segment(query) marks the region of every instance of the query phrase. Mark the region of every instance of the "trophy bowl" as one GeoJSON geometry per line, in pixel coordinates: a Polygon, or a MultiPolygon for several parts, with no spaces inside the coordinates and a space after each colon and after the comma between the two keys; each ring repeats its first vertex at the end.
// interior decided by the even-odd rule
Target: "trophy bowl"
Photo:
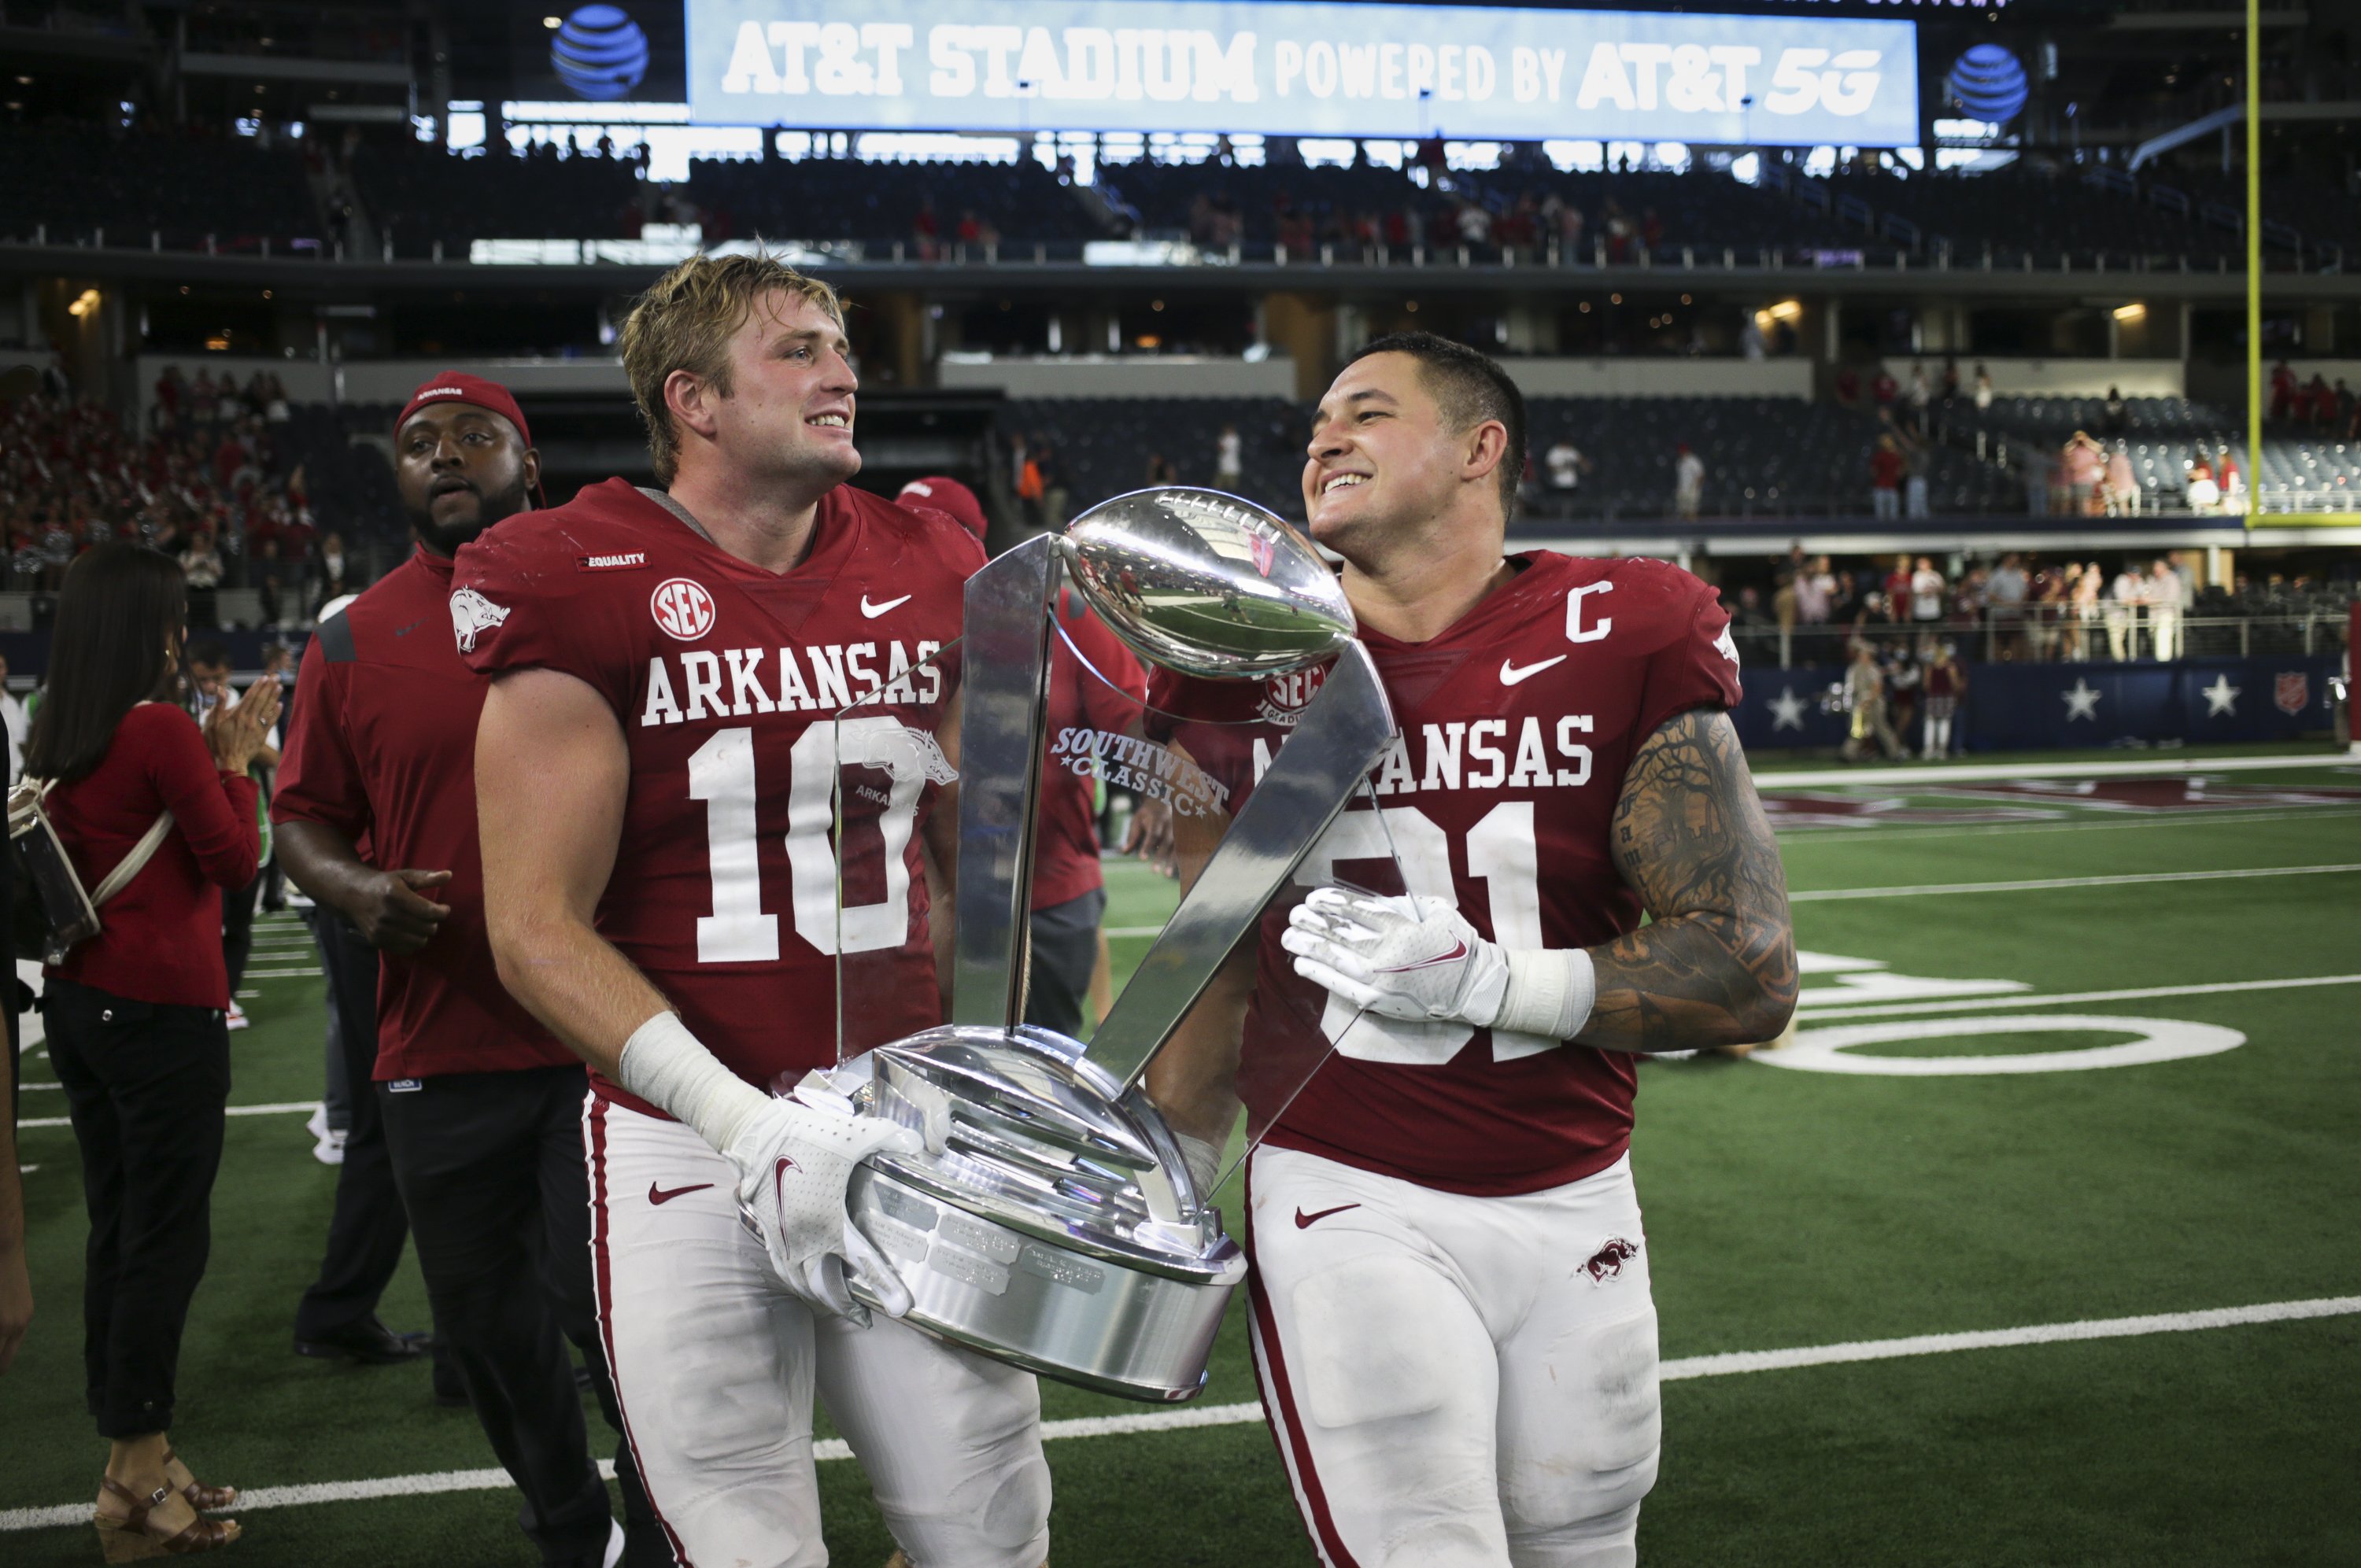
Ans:
{"type": "Polygon", "coordinates": [[[1243,1255],[1191,1187],[1186,1166],[1164,1122],[1137,1087],[1127,1091],[1070,1038],[1033,1026],[943,1025],[871,1052],[869,1082],[855,1094],[864,1110],[912,1128],[926,1141],[923,1153],[873,1157],[853,1171],[847,1212],[891,1261],[915,1302],[903,1321],[936,1336],[1093,1390],[1156,1402],[1185,1401],[1202,1387],[1207,1357],[1227,1299],[1246,1272],[1243,1255]]]}
{"type": "Polygon", "coordinates": [[[1146,662],[1189,674],[1222,678],[1256,678],[1296,670],[1336,654],[1355,636],[1356,621],[1336,576],[1299,531],[1255,502],[1211,489],[1172,487],[1130,491],[1093,507],[1071,521],[1060,542],[1068,570],[1098,616],[1146,662]]]}

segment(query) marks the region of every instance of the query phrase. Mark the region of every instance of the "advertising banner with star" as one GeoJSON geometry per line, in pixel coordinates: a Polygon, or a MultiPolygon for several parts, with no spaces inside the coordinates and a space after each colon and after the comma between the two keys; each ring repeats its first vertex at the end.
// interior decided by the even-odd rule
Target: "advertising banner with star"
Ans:
{"type": "MultiPolygon", "coordinates": [[[[2181,663],[2072,664],[1979,663],[1967,665],[1968,691],[1955,723],[1955,739],[1971,751],[2026,751],[2129,744],[2238,742],[2292,739],[2332,728],[2328,682],[2342,670],[2341,655],[2290,655],[2191,660],[2181,663]]],[[[1849,717],[1825,697],[1844,678],[1841,667],[1826,666],[1784,670],[1755,668],[1747,674],[1744,701],[1733,716],[1742,740],[1751,750],[1834,750],[1847,739],[1849,717]]],[[[1915,721],[1896,737],[1916,756],[1924,740],[1915,721]]]]}

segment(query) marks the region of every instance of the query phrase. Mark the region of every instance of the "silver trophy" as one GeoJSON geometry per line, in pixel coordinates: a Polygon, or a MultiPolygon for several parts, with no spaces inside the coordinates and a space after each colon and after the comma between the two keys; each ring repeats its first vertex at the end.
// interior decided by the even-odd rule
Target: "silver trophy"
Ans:
{"type": "MultiPolygon", "coordinates": [[[[833,1078],[864,1113],[891,1117],[922,1135],[924,1153],[873,1157],[855,1171],[847,1196],[851,1218],[889,1259],[916,1302],[904,1321],[932,1335],[1082,1387],[1163,1403],[1198,1393],[1215,1330],[1246,1263],[1188,1169],[1167,1116],[1148,1098],[1146,1072],[1242,937],[1285,899],[1291,878],[1389,743],[1393,718],[1336,578],[1300,532],[1259,506],[1214,491],[1174,488],[1125,494],[993,561],[966,585],[964,637],[938,662],[953,664],[961,700],[951,1023],[883,1043],[862,1037],[863,1020],[910,988],[912,927],[891,972],[839,945],[842,1065],[833,1078]],[[1053,770],[1124,784],[1165,806],[1195,847],[1187,892],[1088,1045],[1024,1023],[1038,801],[1053,770]],[[1084,603],[1143,663],[1205,679],[1178,684],[1201,698],[1161,710],[1111,681],[1076,633],[1084,603]],[[1090,717],[1051,728],[1053,704],[1090,717]],[[1293,727],[1273,751],[1274,721],[1293,727]],[[1301,700],[1273,710],[1269,691],[1301,700]]],[[[886,905],[895,883],[854,885],[861,828],[842,802],[880,801],[888,856],[903,852],[891,823],[901,776],[849,739],[838,746],[839,924],[886,905]]],[[[1267,1067],[1301,1082],[1327,1053],[1267,1067]]]]}

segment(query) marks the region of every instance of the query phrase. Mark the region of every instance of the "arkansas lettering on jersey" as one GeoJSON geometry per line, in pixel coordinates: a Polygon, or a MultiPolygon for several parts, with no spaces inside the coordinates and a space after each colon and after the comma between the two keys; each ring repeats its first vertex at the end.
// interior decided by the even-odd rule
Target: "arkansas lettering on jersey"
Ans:
{"type": "MultiPolygon", "coordinates": [[[[1417,645],[1363,631],[1393,705],[1400,733],[1370,779],[1298,871],[1296,894],[1327,882],[1447,898],[1486,938],[1510,948],[1593,947],[1637,928],[1642,908],[1612,863],[1609,836],[1623,778],[1637,748],[1668,719],[1692,707],[1730,708],[1740,700],[1738,659],[1715,590],[1663,561],[1576,559],[1538,551],[1512,560],[1521,575],[1435,639],[1417,645]]],[[[1628,1146],[1637,1079],[1633,1058],[1502,1031],[1364,1016],[1295,973],[1279,941],[1290,897],[1265,915],[1238,1080],[1251,1124],[1272,1142],[1443,1190],[1484,1196],[1530,1192],[1570,1182],[1610,1166],[1628,1146]],[[1291,1103],[1284,1099],[1301,1068],[1329,1040],[1336,1049],[1291,1103]]],[[[1285,738],[1304,696],[1301,677],[1216,695],[1203,683],[1159,678],[1159,707],[1263,722],[1251,750],[1183,721],[1174,738],[1231,789],[1234,810],[1285,738]]]]}
{"type": "MultiPolygon", "coordinates": [[[[951,773],[935,739],[958,683],[956,650],[964,581],[984,559],[967,532],[844,486],[821,499],[810,554],[794,570],[774,575],[733,557],[620,478],[588,488],[561,508],[512,520],[460,552],[451,603],[454,629],[469,665],[487,674],[538,666],[571,674],[596,688],[614,710],[629,745],[631,778],[616,861],[598,913],[598,928],[676,1005],[688,1027],[731,1069],[758,1087],[838,1058],[840,959],[857,960],[862,992],[840,1011],[852,1049],[885,1043],[940,1022],[918,832],[951,773]]],[[[604,1080],[601,1094],[649,1110],[604,1080]]]]}

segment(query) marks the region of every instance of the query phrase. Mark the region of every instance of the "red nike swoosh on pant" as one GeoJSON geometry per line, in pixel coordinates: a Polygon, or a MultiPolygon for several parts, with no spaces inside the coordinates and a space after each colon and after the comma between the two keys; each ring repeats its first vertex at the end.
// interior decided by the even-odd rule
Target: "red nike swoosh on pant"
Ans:
{"type": "Polygon", "coordinates": [[[659,1206],[681,1196],[712,1188],[715,1183],[706,1183],[685,1186],[670,1190],[662,1190],[652,1181],[648,1198],[651,1204],[659,1206]]]}
{"type": "Polygon", "coordinates": [[[1466,957],[1470,951],[1463,939],[1456,942],[1451,950],[1430,959],[1409,964],[1378,970],[1378,973],[1401,973],[1456,961],[1466,957]]]}
{"type": "Polygon", "coordinates": [[[1305,1229],[1321,1220],[1337,1213],[1363,1206],[1357,1203],[1349,1203],[1321,1211],[1308,1215],[1299,1207],[1294,1217],[1294,1223],[1299,1229],[1305,1229]]]}

